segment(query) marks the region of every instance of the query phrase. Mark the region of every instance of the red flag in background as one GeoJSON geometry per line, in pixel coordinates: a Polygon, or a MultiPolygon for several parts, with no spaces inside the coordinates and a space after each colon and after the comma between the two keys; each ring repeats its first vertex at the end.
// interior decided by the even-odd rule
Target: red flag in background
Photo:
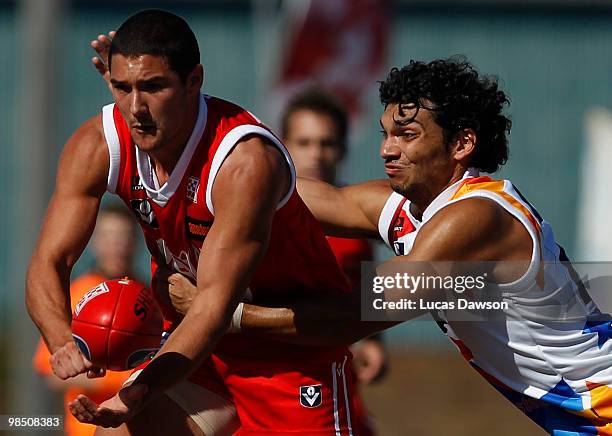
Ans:
{"type": "Polygon", "coordinates": [[[375,86],[385,62],[389,29],[388,9],[390,3],[386,0],[297,0],[289,3],[287,18],[288,37],[286,41],[277,90],[283,103],[295,93],[307,87],[314,86],[320,87],[337,96],[345,105],[352,118],[358,117],[363,109],[365,100],[375,86]]]}

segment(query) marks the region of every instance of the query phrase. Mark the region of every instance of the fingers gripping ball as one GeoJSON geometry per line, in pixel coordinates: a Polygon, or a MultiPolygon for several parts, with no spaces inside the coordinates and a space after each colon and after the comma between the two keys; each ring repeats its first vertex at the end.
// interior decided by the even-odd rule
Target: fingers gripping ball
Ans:
{"type": "Polygon", "coordinates": [[[96,366],[117,371],[127,370],[136,367],[158,349],[162,332],[163,322],[162,316],[150,290],[135,281],[127,279],[118,279],[104,282],[87,292],[75,307],[72,324],[73,336],[82,353],[96,366]]]}

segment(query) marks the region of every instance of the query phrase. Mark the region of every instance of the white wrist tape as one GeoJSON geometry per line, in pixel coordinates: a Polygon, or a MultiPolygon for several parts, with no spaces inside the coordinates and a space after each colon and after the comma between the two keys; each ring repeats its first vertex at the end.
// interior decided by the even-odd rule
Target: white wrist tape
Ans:
{"type": "Polygon", "coordinates": [[[241,324],[243,311],[244,307],[244,303],[240,302],[237,307],[233,314],[230,326],[228,330],[227,329],[227,333],[237,333],[241,332],[241,324]]]}

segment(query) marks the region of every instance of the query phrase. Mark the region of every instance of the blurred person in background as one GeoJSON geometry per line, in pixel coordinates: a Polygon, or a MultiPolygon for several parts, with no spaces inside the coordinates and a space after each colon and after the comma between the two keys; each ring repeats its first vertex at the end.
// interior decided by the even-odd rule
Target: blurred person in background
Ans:
{"type": "MultiPolygon", "coordinates": [[[[94,264],[89,270],[72,281],[70,286],[71,304],[73,311],[75,306],[85,293],[104,281],[125,277],[134,278],[133,270],[134,258],[137,243],[136,236],[136,224],[133,216],[124,206],[117,204],[102,208],[98,216],[95,230],[93,234],[91,248],[94,264]]],[[[84,374],[68,380],[61,380],[55,376],[49,363],[50,354],[42,338],[38,345],[33,361],[34,369],[44,377],[46,382],[51,388],[64,394],[65,422],[64,420],[65,432],[68,436],[85,436],[94,434],[96,427],[92,425],[81,423],[68,411],[67,404],[81,394],[85,394],[99,403],[111,398],[120,388],[131,372],[106,371],[106,376],[99,378],[89,378],[84,374]]]]}
{"type": "MultiPolygon", "coordinates": [[[[283,111],[281,122],[281,132],[283,140],[293,160],[298,177],[315,179],[338,186],[337,175],[338,167],[346,156],[348,140],[349,122],[347,112],[339,101],[332,95],[321,89],[311,88],[299,93],[292,97],[283,111]]],[[[353,292],[359,293],[361,289],[361,261],[373,261],[373,252],[371,243],[364,239],[352,239],[326,236],[340,266],[350,282],[353,292]]],[[[382,379],[386,373],[387,358],[381,335],[376,335],[359,341],[350,348],[354,356],[353,366],[357,380],[361,383],[367,384],[382,379]]],[[[372,431],[370,422],[360,422],[362,435],[372,431]]],[[[355,408],[362,410],[363,406],[357,397],[355,408]]]]}

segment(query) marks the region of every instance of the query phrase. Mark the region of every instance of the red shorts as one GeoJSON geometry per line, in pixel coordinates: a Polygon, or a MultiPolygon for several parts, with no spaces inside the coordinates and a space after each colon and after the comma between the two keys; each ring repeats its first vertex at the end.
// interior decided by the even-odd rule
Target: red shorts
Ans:
{"type": "Polygon", "coordinates": [[[210,365],[205,365],[189,378],[190,380],[220,394],[229,394],[235,405],[241,424],[241,428],[236,435],[262,436],[271,434],[354,435],[360,435],[358,422],[364,418],[356,415],[353,406],[356,394],[353,387],[353,378],[351,368],[351,355],[348,351],[330,360],[285,361],[257,359],[230,359],[213,356],[212,361],[220,379],[213,376],[210,365]]]}

